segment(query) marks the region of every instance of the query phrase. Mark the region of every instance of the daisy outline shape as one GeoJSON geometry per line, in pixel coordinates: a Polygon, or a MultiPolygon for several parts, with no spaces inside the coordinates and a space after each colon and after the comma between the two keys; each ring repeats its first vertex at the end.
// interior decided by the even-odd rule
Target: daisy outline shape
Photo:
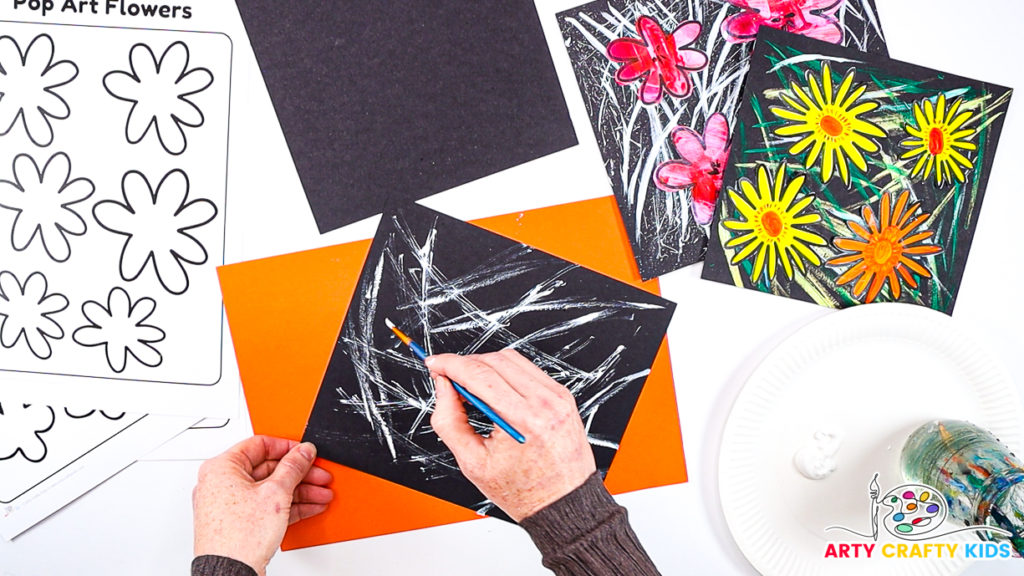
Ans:
{"type": "Polygon", "coordinates": [[[136,280],[151,263],[161,285],[171,294],[180,295],[187,291],[190,284],[186,264],[201,265],[207,262],[208,254],[204,245],[191,232],[209,223],[217,216],[218,210],[214,203],[204,198],[189,200],[190,181],[184,171],[175,169],[165,175],[154,190],[142,172],[129,171],[122,177],[122,195],[124,202],[109,200],[98,202],[93,208],[94,217],[101,227],[109,231],[126,237],[120,257],[119,268],[122,279],[128,282],[136,280]]]}
{"type": "Polygon", "coordinates": [[[836,285],[853,284],[851,293],[865,303],[873,303],[887,281],[893,300],[899,300],[901,293],[900,277],[912,289],[917,289],[918,282],[911,273],[917,274],[920,278],[932,278],[932,273],[918,260],[926,256],[937,254],[943,250],[941,246],[923,243],[933,237],[934,232],[929,230],[917,231],[930,217],[930,213],[917,213],[921,208],[921,203],[916,201],[911,204],[910,191],[904,190],[892,205],[894,193],[882,194],[879,211],[880,221],[868,204],[864,206],[861,213],[864,224],[849,219],[847,226],[853,234],[853,238],[837,237],[832,243],[844,253],[830,260],[825,264],[835,267],[851,266],[836,279],[836,285]]]}
{"type": "Polygon", "coordinates": [[[214,80],[212,72],[205,67],[189,68],[190,52],[185,42],[177,41],[169,46],[158,59],[150,46],[142,43],[135,44],[129,51],[130,72],[117,70],[107,73],[103,79],[104,88],[113,98],[132,103],[125,125],[125,137],[130,144],[137,144],[143,140],[152,126],[162,147],[171,155],[181,155],[187,149],[187,138],[183,127],[198,128],[204,124],[205,118],[201,109],[189,98],[209,88],[214,80]]]}
{"type": "Polygon", "coordinates": [[[0,345],[8,349],[13,349],[22,339],[34,356],[41,360],[48,360],[52,355],[51,339],[58,340],[63,338],[65,334],[63,328],[51,316],[65,310],[69,304],[67,297],[60,293],[50,292],[47,279],[41,272],[32,272],[23,284],[12,272],[4,271],[0,273],[0,345]]]}
{"type": "Polygon", "coordinates": [[[725,243],[725,248],[738,248],[730,263],[734,266],[754,255],[755,260],[750,278],[752,283],[758,282],[763,273],[769,282],[776,277],[777,263],[781,262],[787,278],[792,279],[794,262],[801,272],[805,272],[804,260],[815,266],[822,265],[819,256],[809,248],[807,244],[822,246],[826,245],[825,239],[804,227],[821,221],[820,213],[803,211],[816,199],[813,195],[798,196],[806,177],[801,174],[786,183],[786,165],[780,165],[773,182],[765,165],[759,164],[757,168],[757,186],[745,177],[739,181],[740,192],[730,188],[727,193],[733,205],[740,213],[741,219],[723,220],[722,225],[727,229],[738,233],[725,243]]]}
{"type": "Polygon", "coordinates": [[[780,95],[787,107],[770,107],[771,112],[788,123],[774,130],[774,134],[784,137],[802,136],[788,151],[790,155],[798,156],[810,148],[804,166],[809,169],[820,159],[822,181],[828,183],[836,172],[847,186],[851,185],[848,160],[862,171],[867,169],[864,153],[877,153],[881,147],[869,137],[885,138],[886,134],[879,126],[859,116],[879,108],[877,101],[859,101],[868,87],[863,84],[854,86],[855,69],[851,67],[835,90],[830,66],[826,61],[821,67],[820,82],[811,69],[805,75],[809,92],[795,82],[791,82],[789,93],[784,92],[780,95]]]}
{"type": "Polygon", "coordinates": [[[975,167],[966,155],[967,151],[977,151],[977,144],[966,141],[977,134],[977,129],[964,127],[974,121],[975,114],[970,111],[960,111],[962,99],[958,98],[947,109],[945,94],[940,94],[933,108],[930,98],[913,104],[914,124],[906,124],[903,129],[909,137],[899,143],[901,147],[910,149],[899,157],[904,160],[918,158],[910,176],[926,182],[934,170],[935,184],[940,187],[955,180],[962,183],[966,181],[966,171],[975,167]]]}
{"type": "Polygon", "coordinates": [[[51,157],[41,170],[33,157],[23,153],[15,157],[12,168],[15,182],[0,180],[0,207],[17,212],[11,231],[11,245],[17,251],[25,251],[38,236],[48,256],[56,262],[65,262],[71,257],[71,246],[67,236],[83,236],[87,230],[87,224],[73,206],[90,198],[95,191],[95,185],[87,178],[70,179],[71,165],[69,157],[61,151],[51,157]]]}
{"type": "Polygon", "coordinates": [[[110,421],[116,421],[122,419],[126,414],[125,412],[117,413],[109,413],[104,410],[97,410],[93,409],[80,413],[71,408],[65,407],[64,412],[67,416],[73,419],[83,419],[88,418],[96,414],[100,415],[110,421]]]}
{"type": "Polygon", "coordinates": [[[38,404],[7,403],[6,407],[0,403],[0,461],[9,460],[20,454],[29,462],[36,463],[43,461],[49,452],[42,435],[50,431],[55,423],[55,413],[51,407],[38,404]]]}
{"type": "Polygon", "coordinates": [[[167,334],[159,327],[146,323],[156,310],[156,302],[153,298],[145,297],[133,302],[130,296],[123,288],[115,287],[108,294],[106,306],[96,301],[85,301],[81,308],[83,316],[90,323],[75,330],[72,337],[77,344],[87,347],[103,346],[108,365],[115,373],[122,373],[126,368],[129,355],[146,367],[158,367],[162,362],[162,354],[153,345],[164,340],[167,334]]]}
{"type": "Polygon", "coordinates": [[[36,146],[45,147],[53,143],[54,135],[51,119],[64,120],[70,116],[70,107],[65,99],[57,93],[56,89],[68,84],[76,78],[79,72],[77,65],[69,60],[54,61],[55,49],[53,39],[45,33],[35,37],[23,52],[13,36],[0,36],[0,136],[7,135],[20,120],[29,138],[36,146]]]}

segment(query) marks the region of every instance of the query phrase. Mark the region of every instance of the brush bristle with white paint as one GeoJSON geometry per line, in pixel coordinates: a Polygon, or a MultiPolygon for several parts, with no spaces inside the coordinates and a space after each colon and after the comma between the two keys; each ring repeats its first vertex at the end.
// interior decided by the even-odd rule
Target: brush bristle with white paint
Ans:
{"type": "Polygon", "coordinates": [[[386,318],[385,319],[385,323],[388,328],[392,330],[396,328],[396,326],[390,319],[386,318]]]}

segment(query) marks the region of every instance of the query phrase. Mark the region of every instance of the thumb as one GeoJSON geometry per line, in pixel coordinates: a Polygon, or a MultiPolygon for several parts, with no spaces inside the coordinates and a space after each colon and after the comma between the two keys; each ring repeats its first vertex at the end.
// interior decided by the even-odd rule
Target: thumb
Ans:
{"type": "Polygon", "coordinates": [[[298,444],[291,449],[280,461],[268,479],[272,483],[286,493],[291,494],[311,469],[316,455],[316,450],[313,444],[307,442],[298,444]]]}

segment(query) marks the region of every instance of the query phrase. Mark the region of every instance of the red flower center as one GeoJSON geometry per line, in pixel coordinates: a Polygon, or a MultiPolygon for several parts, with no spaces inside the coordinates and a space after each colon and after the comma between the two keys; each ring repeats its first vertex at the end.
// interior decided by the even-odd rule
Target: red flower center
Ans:
{"type": "Polygon", "coordinates": [[[767,235],[772,238],[778,237],[781,234],[783,227],[782,219],[777,212],[771,210],[764,213],[761,217],[761,223],[767,235]]]}
{"type": "Polygon", "coordinates": [[[771,13],[771,17],[767,19],[768,24],[773,27],[792,32],[800,32],[805,28],[807,23],[803,8],[799,0],[778,0],[768,3],[771,13]]]}
{"type": "Polygon", "coordinates": [[[844,130],[843,124],[836,118],[830,115],[826,115],[821,118],[820,125],[821,129],[828,135],[832,137],[837,137],[843,134],[844,130]]]}
{"type": "Polygon", "coordinates": [[[933,156],[941,154],[944,148],[944,135],[941,129],[937,127],[933,127],[930,132],[928,142],[929,153],[933,156]]]}
{"type": "Polygon", "coordinates": [[[789,28],[794,26],[794,21],[797,15],[795,12],[790,12],[788,13],[774,16],[770,21],[774,24],[779,25],[784,28],[789,28]]]}

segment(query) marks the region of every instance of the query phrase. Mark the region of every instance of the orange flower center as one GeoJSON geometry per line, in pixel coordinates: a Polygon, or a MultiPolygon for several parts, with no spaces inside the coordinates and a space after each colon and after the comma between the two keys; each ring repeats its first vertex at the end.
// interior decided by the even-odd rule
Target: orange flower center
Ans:
{"type": "Polygon", "coordinates": [[[881,265],[886,263],[892,255],[892,244],[887,240],[882,239],[875,245],[874,260],[881,265]]]}
{"type": "Polygon", "coordinates": [[[781,218],[778,213],[770,209],[761,216],[761,223],[767,235],[772,238],[778,237],[781,233],[783,229],[783,223],[781,218]]]}
{"type": "Polygon", "coordinates": [[[941,129],[937,127],[933,127],[929,134],[928,145],[929,153],[933,156],[939,155],[944,150],[944,135],[941,129]]]}
{"type": "Polygon", "coordinates": [[[866,254],[875,265],[879,267],[889,268],[896,265],[903,251],[903,245],[898,241],[893,241],[890,236],[899,231],[891,227],[883,231],[882,235],[871,242],[866,254]]]}
{"type": "Polygon", "coordinates": [[[820,127],[826,134],[832,137],[837,137],[843,134],[844,128],[842,122],[833,116],[829,115],[824,115],[820,121],[820,127]]]}

